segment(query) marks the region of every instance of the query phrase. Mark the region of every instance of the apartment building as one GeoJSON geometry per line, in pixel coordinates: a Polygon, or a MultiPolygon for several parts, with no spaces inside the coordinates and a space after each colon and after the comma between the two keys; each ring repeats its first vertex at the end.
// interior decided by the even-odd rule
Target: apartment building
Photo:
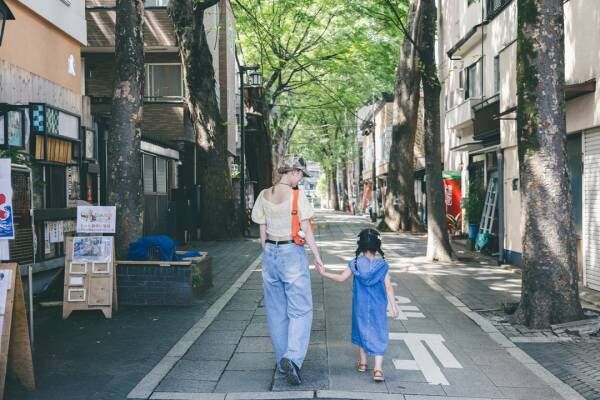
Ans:
{"type": "MultiPolygon", "coordinates": [[[[363,209],[373,200],[373,166],[375,170],[378,205],[377,211],[382,211],[388,192],[388,176],[393,124],[399,119],[398,110],[395,105],[393,96],[385,94],[373,105],[364,106],[357,111],[358,120],[357,124],[359,156],[362,162],[354,164],[359,166],[360,171],[358,175],[362,183],[362,197],[357,207],[363,209]]],[[[414,148],[415,192],[415,198],[420,215],[424,217],[426,206],[426,200],[424,180],[425,174],[425,159],[423,137],[423,106],[421,101],[419,112],[414,148]]]]}
{"type": "MultiPolygon", "coordinates": [[[[201,205],[200,188],[198,184],[197,141],[184,99],[184,90],[181,60],[172,23],[167,11],[168,0],[146,0],[144,34],[146,78],[142,135],[143,169],[145,206],[144,234],[169,234],[184,242],[199,237],[199,212],[201,205]]],[[[101,130],[105,133],[109,125],[115,65],[114,42],[115,14],[115,0],[86,0],[86,13],[88,37],[88,45],[83,50],[86,79],[85,93],[91,98],[92,113],[101,130]]],[[[228,149],[231,161],[237,152],[237,134],[236,100],[237,90],[235,55],[235,22],[229,0],[221,0],[218,4],[207,10],[205,16],[205,26],[208,42],[213,54],[213,64],[221,114],[227,124],[228,136],[228,149]]]]}
{"type": "Polygon", "coordinates": [[[83,95],[83,72],[80,49],[87,44],[85,9],[83,1],[59,0],[5,0],[15,19],[7,21],[0,53],[0,147],[3,154],[12,158],[13,205],[16,236],[10,243],[10,259],[23,265],[33,264],[36,272],[63,266],[64,249],[62,233],[74,231],[75,205],[81,201],[96,203],[98,182],[97,142],[87,100],[83,95]],[[48,236],[48,228],[61,227],[61,235],[48,236]]]}
{"type": "MultiPolygon", "coordinates": [[[[490,244],[500,260],[518,264],[522,262],[520,218],[521,214],[516,116],[517,0],[440,0],[439,39],[438,51],[439,69],[443,86],[441,95],[442,113],[441,120],[445,170],[457,170],[461,173],[462,191],[466,196],[473,190],[485,192],[492,186],[497,188],[497,199],[490,244]]],[[[566,104],[568,140],[568,155],[574,206],[574,219],[577,238],[579,266],[584,285],[600,291],[600,199],[597,194],[600,186],[600,89],[596,83],[600,73],[600,43],[588,39],[597,36],[600,23],[600,3],[595,0],[571,0],[564,3],[565,15],[566,104]]]]}

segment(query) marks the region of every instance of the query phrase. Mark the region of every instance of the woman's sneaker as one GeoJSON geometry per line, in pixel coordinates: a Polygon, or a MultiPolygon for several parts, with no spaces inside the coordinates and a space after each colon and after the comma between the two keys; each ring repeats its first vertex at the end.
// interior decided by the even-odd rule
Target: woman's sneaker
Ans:
{"type": "Polygon", "coordinates": [[[280,368],[286,376],[288,383],[292,385],[299,385],[302,381],[300,374],[300,369],[290,360],[286,358],[282,358],[280,362],[280,368]]]}

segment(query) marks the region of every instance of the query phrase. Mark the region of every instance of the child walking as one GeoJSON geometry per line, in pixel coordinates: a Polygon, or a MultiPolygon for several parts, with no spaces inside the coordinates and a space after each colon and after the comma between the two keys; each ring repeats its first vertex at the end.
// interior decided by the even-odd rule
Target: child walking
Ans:
{"type": "Polygon", "coordinates": [[[387,304],[395,317],[399,316],[398,311],[394,298],[394,292],[388,271],[389,267],[384,258],[384,254],[381,248],[380,233],[373,229],[364,229],[358,236],[358,247],[356,251],[355,258],[348,263],[348,268],[338,274],[327,272],[323,269],[318,269],[322,276],[341,283],[353,275],[352,306],[352,343],[358,346],[359,354],[359,360],[356,367],[359,372],[366,372],[368,368],[367,355],[375,356],[375,364],[373,370],[373,380],[380,382],[385,380],[382,367],[384,354],[388,344],[387,304]]]}

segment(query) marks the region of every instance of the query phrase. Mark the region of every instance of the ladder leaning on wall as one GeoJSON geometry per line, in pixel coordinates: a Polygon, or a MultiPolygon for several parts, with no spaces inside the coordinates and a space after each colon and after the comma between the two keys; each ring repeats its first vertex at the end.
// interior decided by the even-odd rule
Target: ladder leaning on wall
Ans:
{"type": "Polygon", "coordinates": [[[480,223],[479,230],[475,246],[478,251],[484,248],[488,241],[492,231],[497,204],[498,194],[498,177],[491,177],[489,180],[484,207],[480,223]]]}

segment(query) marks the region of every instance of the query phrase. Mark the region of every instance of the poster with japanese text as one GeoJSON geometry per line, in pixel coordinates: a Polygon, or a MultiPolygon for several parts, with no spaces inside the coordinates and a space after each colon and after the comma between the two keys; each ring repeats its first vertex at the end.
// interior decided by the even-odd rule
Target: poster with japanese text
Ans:
{"type": "Polygon", "coordinates": [[[87,237],[74,237],[73,242],[73,262],[89,262],[102,263],[111,262],[113,254],[113,238],[108,236],[91,236],[87,237]]]}
{"type": "Polygon", "coordinates": [[[76,231],[79,233],[115,233],[116,215],[116,207],[112,206],[79,206],[77,209],[77,224],[76,231]]]}
{"type": "Polygon", "coordinates": [[[11,175],[11,159],[0,159],[0,239],[14,239],[14,228],[13,217],[12,198],[11,175]]]}

